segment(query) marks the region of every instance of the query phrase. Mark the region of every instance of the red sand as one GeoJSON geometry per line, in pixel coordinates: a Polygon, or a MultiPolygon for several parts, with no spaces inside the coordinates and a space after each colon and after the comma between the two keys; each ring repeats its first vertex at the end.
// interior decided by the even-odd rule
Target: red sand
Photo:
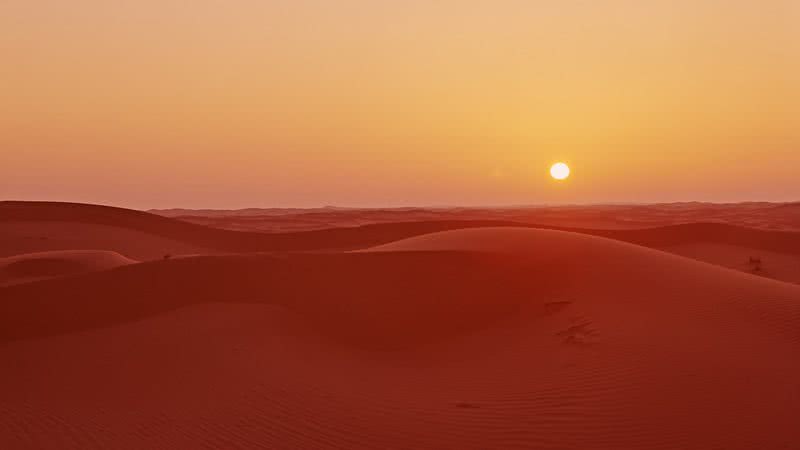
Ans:
{"type": "MultiPolygon", "coordinates": [[[[719,265],[741,252],[761,251],[765,272],[772,261],[798,254],[793,235],[736,228],[710,229],[701,224],[615,234],[634,244],[583,233],[515,227],[486,227],[428,233],[444,223],[393,224],[327,232],[270,237],[213,230],[108,208],[102,221],[81,207],[30,206],[23,219],[40,223],[38,233],[55,233],[71,208],[70,226],[104,226],[136,233],[153,261],[0,288],[0,448],[307,448],[790,449],[800,444],[800,360],[800,286],[663,252],[641,245],[665,246],[699,259],[722,258],[719,265]],[[202,247],[225,251],[252,241],[260,252],[277,242],[280,253],[237,254],[158,259],[154,243],[172,239],[191,253],[202,247]],[[338,236],[343,248],[379,247],[353,252],[331,251],[338,236]],[[290,246],[318,246],[319,252],[286,252],[290,246]]],[[[19,235],[2,234],[5,255],[27,246],[19,235]]],[[[23,215],[3,215],[0,227],[18,227],[23,215]]],[[[137,241],[115,242],[108,250],[138,249],[137,241]]],[[[109,236],[89,233],[80,238],[86,245],[109,236]]]]}
{"type": "Polygon", "coordinates": [[[112,251],[96,250],[73,250],[71,251],[52,251],[23,254],[4,258],[0,258],[0,286],[40,280],[55,277],[73,275],[95,271],[106,270],[117,267],[138,262],[112,251]]]}
{"type": "Polygon", "coordinates": [[[479,207],[461,208],[450,207],[428,208],[336,208],[332,207],[303,209],[190,210],[184,209],[156,210],[150,211],[157,214],[203,225],[241,231],[258,231],[275,232],[302,231],[382,223],[417,221],[478,220],[510,221],[515,223],[584,228],[619,229],[649,228],[688,223],[710,222],[764,229],[800,231],[800,202],[788,203],[749,202],[745,203],[716,204],[692,202],[640,205],[616,205],[528,206],[483,208],[479,207]]]}
{"type": "MultiPolygon", "coordinates": [[[[758,275],[797,283],[799,270],[792,269],[795,264],[800,265],[800,232],[746,228],[724,223],[702,222],[634,229],[604,229],[598,223],[614,221],[615,207],[597,207],[590,216],[588,207],[582,207],[578,213],[593,217],[597,222],[586,222],[587,228],[575,228],[500,220],[503,210],[492,216],[488,210],[481,220],[467,219],[474,216],[455,209],[448,214],[449,220],[419,220],[417,210],[411,210],[406,217],[395,210],[393,217],[401,221],[300,232],[274,233],[240,232],[205,227],[137,211],[93,205],[44,202],[0,202],[0,256],[6,256],[51,250],[100,249],[112,250],[139,261],[160,259],[165,256],[247,252],[346,250],[362,249],[422,234],[454,229],[499,226],[519,226],[557,229],[601,236],[676,253],[716,264],[750,272],[752,267],[741,265],[751,257],[762,258],[764,269],[758,275]]],[[[690,204],[635,208],[638,220],[664,218],[664,209],[680,211],[686,209],[696,216],[702,211],[718,209],[707,205],[702,208],[690,204]]],[[[742,211],[794,211],[791,205],[743,204],[742,211]]],[[[738,218],[730,205],[718,207],[738,218]]],[[[348,210],[334,210],[339,216],[348,210]]],[[[292,216],[285,210],[280,210],[284,216],[292,216]]],[[[229,212],[234,217],[238,217],[237,212],[229,212]]],[[[355,211],[356,217],[365,212],[355,211]]],[[[562,218],[570,209],[561,213],[562,218]]]]}

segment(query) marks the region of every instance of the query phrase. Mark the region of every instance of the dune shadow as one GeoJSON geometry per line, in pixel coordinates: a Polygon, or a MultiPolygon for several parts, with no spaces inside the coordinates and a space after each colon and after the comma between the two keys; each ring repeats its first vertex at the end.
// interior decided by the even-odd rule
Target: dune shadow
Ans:
{"type": "Polygon", "coordinates": [[[475,331],[517,313],[523,306],[542,301],[555,278],[555,268],[534,271],[522,260],[501,255],[457,251],[423,251],[415,252],[301,254],[209,256],[162,260],[122,267],[112,270],[3,288],[0,304],[0,339],[7,340],[51,335],[113,325],[139,319],[184,306],[207,302],[246,302],[276,304],[296,312],[323,332],[356,345],[383,349],[402,348],[475,331]]]}

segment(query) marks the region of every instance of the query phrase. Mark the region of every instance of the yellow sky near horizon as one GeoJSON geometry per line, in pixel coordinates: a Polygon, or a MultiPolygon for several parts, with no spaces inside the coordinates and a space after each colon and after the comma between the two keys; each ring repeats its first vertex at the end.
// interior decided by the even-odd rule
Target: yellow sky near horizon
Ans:
{"type": "Polygon", "coordinates": [[[700,200],[800,200],[800,3],[792,0],[752,1],[419,1],[394,2],[297,0],[293,1],[81,1],[7,0],[0,4],[0,198],[84,201],[136,207],[214,207],[352,205],[509,204],[700,200]],[[550,164],[561,159],[570,163],[574,174],[567,183],[554,183],[546,174],[550,164]]]}

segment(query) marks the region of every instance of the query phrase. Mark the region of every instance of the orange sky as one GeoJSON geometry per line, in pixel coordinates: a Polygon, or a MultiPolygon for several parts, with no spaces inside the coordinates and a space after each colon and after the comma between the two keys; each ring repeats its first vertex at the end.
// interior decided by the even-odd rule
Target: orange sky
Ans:
{"type": "Polygon", "coordinates": [[[135,207],[360,206],[513,204],[699,200],[800,200],[800,2],[793,0],[737,1],[576,1],[371,1],[158,0],[118,1],[4,0],[0,10],[0,199],[70,200],[135,207]],[[552,182],[547,175],[550,163],[569,161],[574,174],[567,183],[552,182]]]}

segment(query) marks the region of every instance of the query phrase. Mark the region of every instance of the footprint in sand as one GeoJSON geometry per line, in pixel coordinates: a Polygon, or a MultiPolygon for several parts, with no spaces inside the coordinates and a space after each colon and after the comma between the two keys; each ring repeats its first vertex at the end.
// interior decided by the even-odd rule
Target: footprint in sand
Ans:
{"type": "Polygon", "coordinates": [[[565,344],[586,345],[592,344],[596,342],[596,338],[598,334],[595,329],[591,328],[592,322],[590,321],[584,321],[576,325],[571,326],[555,334],[556,336],[561,338],[565,344]]]}

